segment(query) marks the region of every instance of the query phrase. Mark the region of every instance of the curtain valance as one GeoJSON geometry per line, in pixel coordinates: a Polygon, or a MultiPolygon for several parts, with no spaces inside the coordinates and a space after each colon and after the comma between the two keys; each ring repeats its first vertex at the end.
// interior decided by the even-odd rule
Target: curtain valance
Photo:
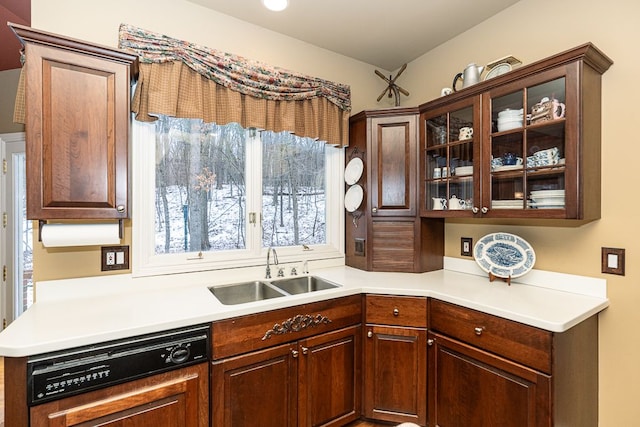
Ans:
{"type": "Polygon", "coordinates": [[[139,55],[140,71],[136,92],[131,106],[138,121],[155,121],[154,113],[187,118],[200,118],[207,122],[222,124],[236,122],[245,127],[252,127],[277,131],[291,131],[300,136],[316,138],[341,146],[348,146],[348,121],[350,109],[350,90],[349,86],[288,71],[235,55],[225,53],[130,26],[122,23],[119,34],[119,48],[139,55]]]}

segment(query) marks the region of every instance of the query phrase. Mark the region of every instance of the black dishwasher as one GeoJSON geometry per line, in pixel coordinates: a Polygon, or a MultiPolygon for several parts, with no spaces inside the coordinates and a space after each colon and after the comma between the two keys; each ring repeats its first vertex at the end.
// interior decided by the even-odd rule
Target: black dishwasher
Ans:
{"type": "Polygon", "coordinates": [[[210,353],[210,325],[200,325],[144,335],[103,343],[29,357],[27,363],[27,378],[28,402],[30,406],[105,387],[191,365],[208,360],[210,353]]]}

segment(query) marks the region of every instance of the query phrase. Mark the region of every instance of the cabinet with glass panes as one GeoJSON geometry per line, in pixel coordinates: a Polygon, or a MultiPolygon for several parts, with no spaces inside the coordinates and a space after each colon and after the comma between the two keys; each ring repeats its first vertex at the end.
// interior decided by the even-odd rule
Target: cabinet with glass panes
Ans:
{"type": "Polygon", "coordinates": [[[424,126],[420,164],[424,190],[421,194],[421,212],[423,216],[507,218],[536,218],[594,220],[600,216],[601,76],[613,62],[590,43],[512,71],[421,106],[421,122],[424,126]],[[472,122],[474,131],[469,143],[474,149],[465,149],[466,140],[457,140],[456,130],[472,122]],[[447,134],[445,143],[438,147],[438,124],[446,124],[447,134]],[[473,169],[466,183],[464,177],[466,161],[472,163],[473,169]],[[435,178],[438,167],[447,167],[447,178],[435,178]],[[461,164],[464,174],[456,173],[461,164]],[[481,107],[474,113],[476,104],[481,107]]]}
{"type": "Polygon", "coordinates": [[[420,117],[420,136],[421,140],[420,161],[420,174],[421,216],[472,216],[472,208],[480,196],[477,181],[479,175],[477,167],[480,151],[479,143],[481,136],[479,124],[480,110],[480,97],[474,96],[449,105],[422,113],[420,117]]]}

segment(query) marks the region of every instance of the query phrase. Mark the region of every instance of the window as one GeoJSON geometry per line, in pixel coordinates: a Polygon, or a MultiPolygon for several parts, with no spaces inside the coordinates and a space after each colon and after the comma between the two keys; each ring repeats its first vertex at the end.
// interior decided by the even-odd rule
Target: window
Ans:
{"type": "Polygon", "coordinates": [[[259,265],[263,263],[267,247],[277,247],[280,262],[343,257],[342,167],[344,151],[321,142],[287,133],[259,132],[232,124],[222,126],[204,123],[200,120],[162,117],[152,125],[133,121],[134,176],[133,221],[134,225],[133,268],[135,276],[259,265]]]}

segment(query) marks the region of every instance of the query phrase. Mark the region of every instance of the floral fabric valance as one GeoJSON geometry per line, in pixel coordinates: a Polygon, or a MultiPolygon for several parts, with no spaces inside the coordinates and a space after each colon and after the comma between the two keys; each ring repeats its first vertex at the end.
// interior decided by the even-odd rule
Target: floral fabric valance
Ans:
{"type": "Polygon", "coordinates": [[[246,128],[251,127],[276,131],[291,131],[300,136],[317,138],[339,146],[348,146],[348,120],[351,107],[349,86],[292,72],[162,35],[122,24],[119,33],[119,48],[139,55],[140,73],[132,105],[138,121],[153,121],[158,114],[187,118],[200,118],[207,122],[222,124],[237,122],[246,128]]]}

